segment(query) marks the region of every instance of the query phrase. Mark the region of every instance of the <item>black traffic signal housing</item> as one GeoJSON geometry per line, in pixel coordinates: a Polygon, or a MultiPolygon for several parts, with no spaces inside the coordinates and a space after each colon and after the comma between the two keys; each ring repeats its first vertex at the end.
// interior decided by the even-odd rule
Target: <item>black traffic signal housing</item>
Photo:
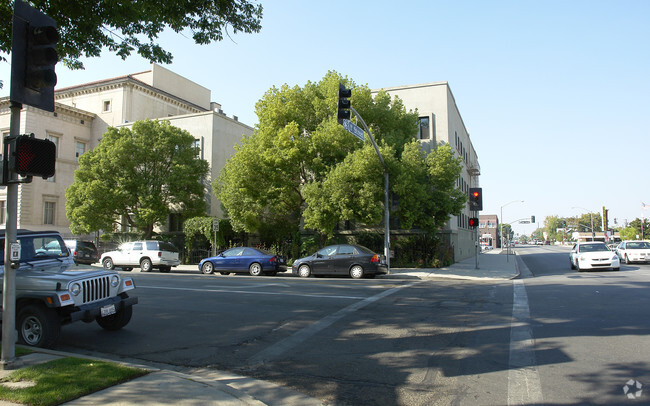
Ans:
{"type": "Polygon", "coordinates": [[[350,119],[351,115],[350,109],[351,105],[349,98],[351,97],[352,91],[351,89],[347,89],[344,85],[340,83],[339,86],[338,98],[337,111],[337,120],[341,125],[344,119],[350,119]]]}
{"type": "Polygon", "coordinates": [[[483,210],[482,199],[482,188],[470,188],[469,205],[469,209],[473,211],[479,211],[483,210]]]}
{"type": "Polygon", "coordinates": [[[15,0],[13,23],[12,54],[10,101],[29,105],[48,111],[54,111],[54,87],[58,81],[55,71],[55,65],[58,61],[58,55],[56,51],[56,45],[59,39],[56,22],[50,17],[25,3],[21,0],[15,0]]]}
{"type": "Polygon", "coordinates": [[[535,217],[533,214],[531,217],[531,223],[535,223],[535,217]]]}
{"type": "Polygon", "coordinates": [[[475,217],[471,217],[473,218],[469,218],[469,227],[472,228],[477,228],[479,224],[479,219],[475,217]]]}
{"type": "Polygon", "coordinates": [[[31,182],[31,176],[37,176],[46,179],[55,175],[56,146],[52,141],[43,139],[34,138],[33,134],[27,135],[9,136],[4,138],[5,146],[3,158],[3,174],[2,184],[5,185],[9,183],[26,183],[31,182]],[[19,175],[28,178],[19,180],[15,175],[19,175]]]}

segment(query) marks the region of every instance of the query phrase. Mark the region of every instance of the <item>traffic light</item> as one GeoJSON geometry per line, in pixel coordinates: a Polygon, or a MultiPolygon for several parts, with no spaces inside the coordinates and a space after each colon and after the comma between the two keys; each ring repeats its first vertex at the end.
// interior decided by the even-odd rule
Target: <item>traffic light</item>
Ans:
{"type": "Polygon", "coordinates": [[[469,209],[473,211],[480,211],[483,209],[482,204],[482,188],[470,188],[469,209]]]}
{"type": "Polygon", "coordinates": [[[37,176],[46,179],[55,175],[56,146],[51,140],[40,139],[34,138],[32,133],[31,135],[20,135],[16,137],[6,137],[4,142],[8,143],[8,171],[23,176],[37,176]]]}
{"type": "Polygon", "coordinates": [[[59,38],[56,22],[51,18],[20,0],[15,0],[13,23],[12,54],[10,101],[21,103],[49,111],[54,111],[54,87],[58,81],[55,71],[55,65],[58,61],[58,55],[55,48],[59,38]]]}
{"type": "Polygon", "coordinates": [[[474,217],[473,218],[469,218],[469,227],[472,228],[477,228],[479,224],[479,219],[474,217]]]}
{"type": "Polygon", "coordinates": [[[533,214],[531,217],[531,223],[535,223],[535,217],[533,214]]]}
{"type": "Polygon", "coordinates": [[[338,98],[337,117],[338,123],[342,124],[344,119],[350,119],[351,115],[350,110],[351,106],[349,98],[350,98],[353,90],[345,88],[343,84],[340,83],[339,86],[338,98]]]}

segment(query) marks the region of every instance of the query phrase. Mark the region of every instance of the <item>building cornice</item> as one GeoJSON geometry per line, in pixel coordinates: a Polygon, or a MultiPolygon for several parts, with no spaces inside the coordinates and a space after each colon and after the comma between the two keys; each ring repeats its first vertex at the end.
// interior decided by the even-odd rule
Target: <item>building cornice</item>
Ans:
{"type": "Polygon", "coordinates": [[[133,74],[119,77],[64,88],[55,90],[55,100],[90,94],[99,93],[103,91],[125,88],[129,88],[140,91],[153,97],[163,100],[167,103],[188,109],[194,112],[202,112],[207,111],[205,108],[152,86],[133,77],[133,74]]]}

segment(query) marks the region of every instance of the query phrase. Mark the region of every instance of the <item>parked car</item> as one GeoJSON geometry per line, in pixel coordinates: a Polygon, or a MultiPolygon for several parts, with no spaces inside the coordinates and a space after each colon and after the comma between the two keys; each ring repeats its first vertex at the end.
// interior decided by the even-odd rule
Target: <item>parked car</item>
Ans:
{"type": "Polygon", "coordinates": [[[199,264],[199,270],[205,274],[211,274],[216,271],[220,272],[223,276],[232,273],[248,273],[253,276],[258,276],[263,274],[275,276],[278,272],[283,272],[287,271],[286,257],[259,249],[248,247],[235,247],[224,251],[216,256],[203,259],[199,264]]]}
{"type": "Polygon", "coordinates": [[[179,265],[180,263],[178,251],[174,245],[168,242],[151,240],[145,241],[135,241],[122,243],[117,250],[107,252],[101,255],[100,261],[106,269],[112,270],[116,267],[120,267],[125,271],[130,271],[135,267],[139,267],[142,272],[148,272],[153,269],[157,269],[161,272],[169,272],[171,268],[179,265]]]}
{"type": "MultiPolygon", "coordinates": [[[[132,295],[135,285],[131,277],[123,277],[116,272],[99,269],[76,271],[69,270],[73,265],[73,258],[59,233],[55,231],[39,231],[17,230],[17,249],[12,251],[12,271],[15,276],[15,328],[17,332],[17,342],[25,345],[49,348],[55,346],[60,336],[62,326],[78,321],[90,322],[95,321],[104,329],[111,331],[119,330],[130,322],[132,315],[132,306],[138,303],[138,298],[132,295]]],[[[4,276],[5,265],[4,260],[5,230],[0,230],[0,279],[4,276]]],[[[0,294],[3,288],[0,284],[0,294]]]]}
{"type": "Polygon", "coordinates": [[[570,253],[570,267],[579,271],[589,269],[597,269],[610,268],[617,272],[620,268],[620,261],[618,255],[610,250],[604,242],[579,242],[574,245],[570,253]]]}
{"type": "Polygon", "coordinates": [[[65,244],[72,254],[73,260],[75,264],[87,264],[89,265],[98,262],[98,252],[96,247],[94,243],[88,241],[76,240],[65,240],[65,244]]]}
{"type": "Polygon", "coordinates": [[[650,262],[650,242],[644,241],[622,241],[616,248],[615,250],[620,259],[624,261],[627,265],[633,262],[650,262]]]}
{"type": "Polygon", "coordinates": [[[292,267],[292,273],[302,277],[308,277],[312,275],[348,275],[355,279],[366,277],[372,278],[379,274],[388,274],[388,269],[385,260],[382,256],[363,246],[346,244],[340,244],[326,247],[307,257],[296,260],[292,267]]]}

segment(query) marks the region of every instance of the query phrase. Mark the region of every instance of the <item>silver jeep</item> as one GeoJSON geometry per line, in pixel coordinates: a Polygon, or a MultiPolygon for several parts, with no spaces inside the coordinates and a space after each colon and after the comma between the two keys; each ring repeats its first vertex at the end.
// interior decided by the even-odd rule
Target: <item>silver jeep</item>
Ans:
{"type": "MultiPolygon", "coordinates": [[[[20,245],[20,265],[16,271],[16,327],[18,331],[18,342],[26,345],[50,348],[55,345],[60,335],[61,326],[79,320],[87,322],[96,321],[103,328],[109,330],[118,330],[128,324],[132,315],[132,306],[138,302],[137,297],[126,294],[136,287],[131,277],[123,277],[115,271],[106,270],[78,271],[68,270],[74,265],[73,258],[59,233],[54,231],[36,231],[18,230],[17,239],[20,245]]],[[[4,261],[5,231],[0,229],[0,275],[4,276],[5,265],[4,261]]]]}

